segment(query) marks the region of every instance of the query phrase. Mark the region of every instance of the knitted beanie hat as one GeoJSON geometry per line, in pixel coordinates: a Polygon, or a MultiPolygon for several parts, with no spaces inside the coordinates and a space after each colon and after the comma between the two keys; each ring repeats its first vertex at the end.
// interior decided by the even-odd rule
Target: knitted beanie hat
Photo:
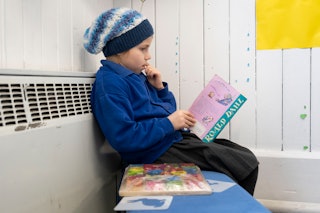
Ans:
{"type": "Polygon", "coordinates": [[[102,50],[106,57],[120,53],[130,49],[136,46],[149,37],[153,35],[153,29],[149,21],[138,12],[134,10],[126,8],[113,8],[103,13],[98,17],[95,20],[89,28],[85,31],[84,38],[84,46],[87,51],[93,54],[99,54],[102,50]]]}

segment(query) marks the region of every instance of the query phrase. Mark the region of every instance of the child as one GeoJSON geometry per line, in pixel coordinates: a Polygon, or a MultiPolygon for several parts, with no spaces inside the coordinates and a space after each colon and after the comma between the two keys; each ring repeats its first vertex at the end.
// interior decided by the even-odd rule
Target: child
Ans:
{"type": "Polygon", "coordinates": [[[113,8],[101,14],[84,33],[84,46],[87,51],[94,54],[103,53],[107,59],[100,61],[102,65],[96,75],[96,79],[92,89],[91,100],[92,111],[104,135],[114,149],[118,151],[124,161],[129,164],[136,163],[178,163],[185,162],[194,163],[204,170],[210,170],[224,173],[232,178],[253,195],[258,173],[258,161],[251,151],[228,140],[222,139],[217,139],[212,143],[204,143],[192,133],[181,131],[183,129],[192,127],[196,122],[192,114],[185,110],[177,110],[174,95],[169,91],[167,83],[163,82],[159,71],[148,63],[151,57],[149,51],[153,38],[153,28],[147,19],[137,11],[125,8],[113,8]]]}

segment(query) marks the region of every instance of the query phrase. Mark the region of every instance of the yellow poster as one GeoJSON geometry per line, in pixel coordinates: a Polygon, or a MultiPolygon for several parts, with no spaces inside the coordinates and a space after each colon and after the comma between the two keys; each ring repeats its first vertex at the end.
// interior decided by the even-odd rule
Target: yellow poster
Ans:
{"type": "Polygon", "coordinates": [[[268,49],[304,48],[320,47],[320,0],[256,0],[257,34],[257,50],[268,49]]]}

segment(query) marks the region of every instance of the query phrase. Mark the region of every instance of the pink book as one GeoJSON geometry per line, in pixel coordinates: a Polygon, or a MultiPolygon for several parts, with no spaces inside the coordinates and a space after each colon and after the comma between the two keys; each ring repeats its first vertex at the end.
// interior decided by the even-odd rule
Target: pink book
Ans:
{"type": "Polygon", "coordinates": [[[247,99],[243,95],[224,80],[216,74],[210,81],[207,85],[202,91],[193,103],[189,109],[189,110],[195,117],[197,121],[196,125],[190,129],[192,133],[196,134],[202,141],[207,143],[212,142],[229,122],[239,109],[245,103],[247,99]]]}

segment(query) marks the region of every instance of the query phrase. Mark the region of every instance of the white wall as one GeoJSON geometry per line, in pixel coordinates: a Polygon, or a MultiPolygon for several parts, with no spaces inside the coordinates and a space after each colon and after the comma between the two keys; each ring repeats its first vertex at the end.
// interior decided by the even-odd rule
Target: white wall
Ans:
{"type": "Polygon", "coordinates": [[[112,7],[112,2],[105,0],[79,0],[75,1],[71,0],[0,0],[0,68],[28,69],[45,70],[72,71],[95,71],[99,57],[89,57],[85,52],[82,45],[82,38],[85,28],[89,26],[97,14],[108,8],[112,7]]]}
{"type": "Polygon", "coordinates": [[[70,0],[0,0],[0,68],[70,71],[95,72],[99,65],[103,55],[94,56],[86,53],[82,45],[82,38],[84,31],[95,17],[103,11],[114,6],[126,6],[141,10],[147,16],[155,27],[156,34],[152,49],[153,57],[152,62],[163,72],[164,78],[168,82],[178,101],[180,108],[188,108],[198,93],[215,73],[219,74],[242,92],[249,100],[231,122],[230,128],[225,129],[221,136],[230,138],[247,147],[279,151],[288,151],[292,150],[301,152],[320,151],[320,131],[316,131],[320,126],[319,112],[320,74],[320,48],[304,49],[274,50],[255,51],[255,0],[206,0],[202,1],[194,0],[146,0],[141,8],[141,0],[116,0],[112,1],[100,0],[87,1],[83,0],[74,1],[70,0]],[[300,119],[300,114],[308,114],[305,119],[300,119]]]}
{"type": "MultiPolygon", "coordinates": [[[[142,13],[147,16],[155,28],[154,46],[152,46],[153,57],[152,61],[163,73],[164,79],[168,82],[178,101],[180,108],[188,108],[198,93],[215,73],[219,74],[242,92],[248,98],[247,102],[233,119],[230,126],[225,129],[220,136],[229,138],[252,149],[283,153],[299,153],[300,157],[320,152],[320,100],[320,48],[256,51],[255,46],[255,0],[146,0],[142,8],[142,13]],[[304,120],[300,118],[300,114],[308,114],[304,120]]],[[[99,13],[113,6],[126,6],[141,10],[141,0],[79,0],[75,1],[69,0],[0,0],[0,68],[95,72],[103,55],[94,56],[87,54],[82,47],[82,36],[85,29],[99,13]]],[[[312,166],[304,165],[312,170],[312,166]]]]}

